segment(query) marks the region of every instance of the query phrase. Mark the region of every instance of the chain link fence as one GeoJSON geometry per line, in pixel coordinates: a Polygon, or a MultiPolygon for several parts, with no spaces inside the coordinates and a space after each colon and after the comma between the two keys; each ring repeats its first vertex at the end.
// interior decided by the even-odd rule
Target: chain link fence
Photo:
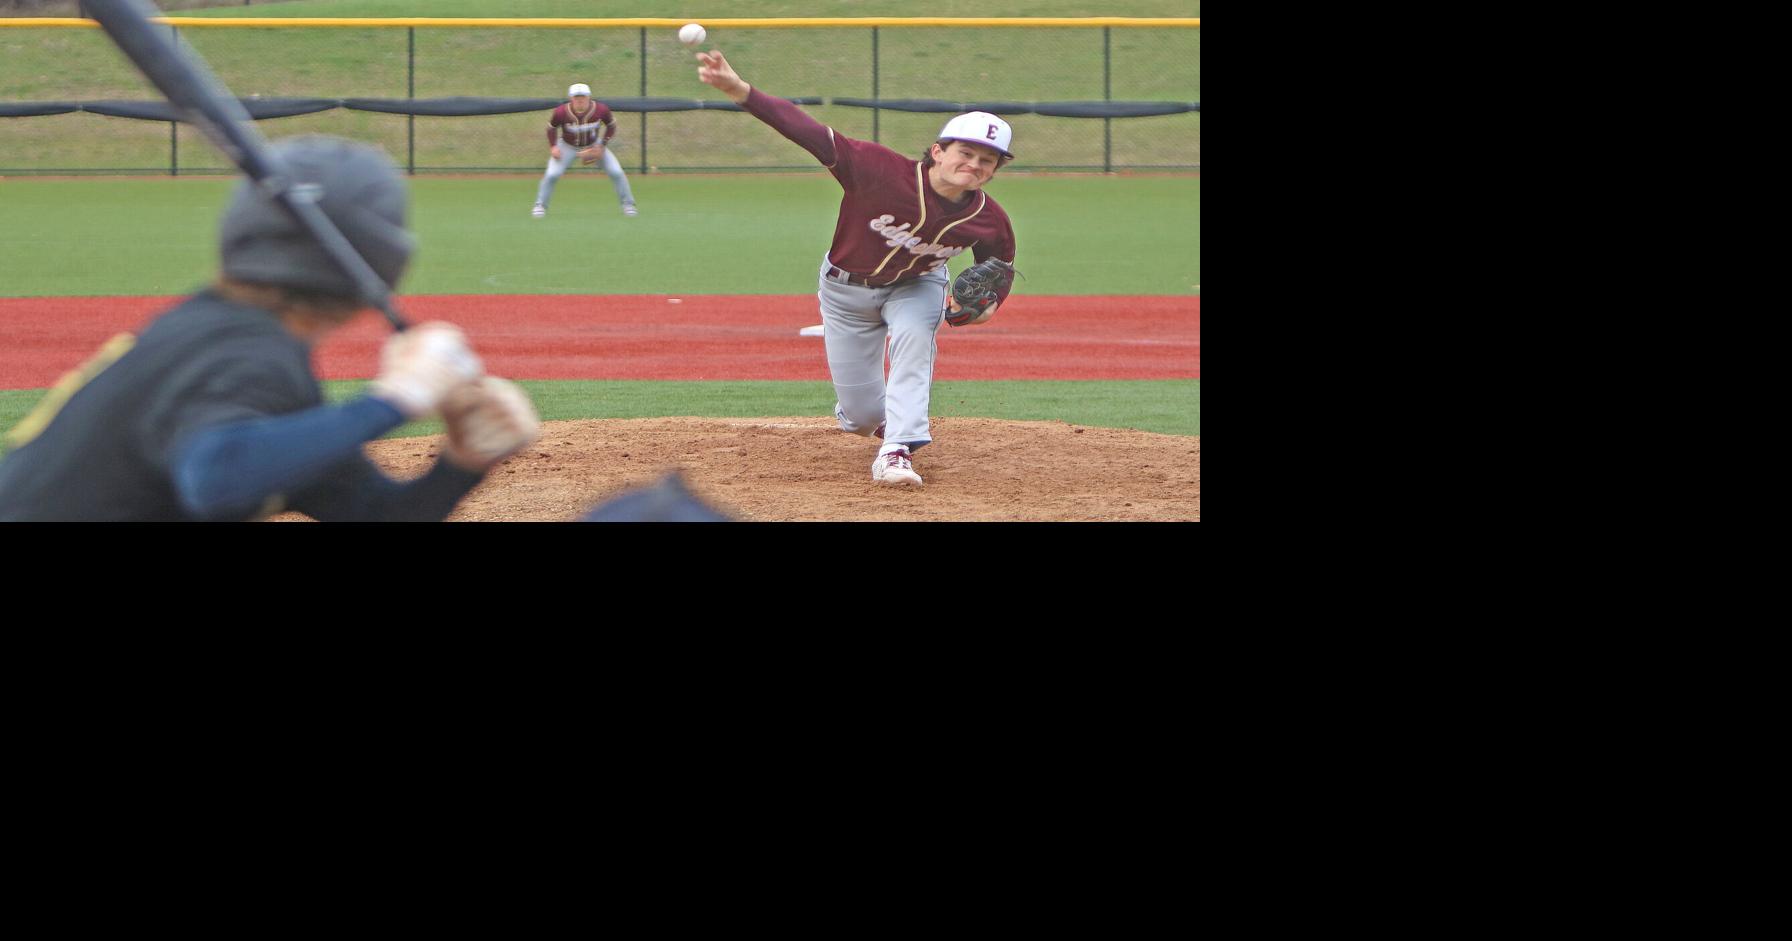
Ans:
{"type": "MultiPolygon", "coordinates": [[[[838,132],[919,156],[951,113],[920,113],[834,104],[833,99],[942,99],[963,104],[1059,102],[1200,102],[1200,30],[1196,28],[953,26],[780,27],[712,30],[707,48],[721,48],[744,79],[772,95],[827,99],[806,111],[838,132]]],[[[670,28],[324,27],[171,27],[238,96],[273,98],[559,98],[572,82],[587,82],[598,100],[647,97],[720,100],[720,94],[696,81],[694,60],[670,28]]],[[[412,172],[540,172],[546,149],[546,107],[536,112],[445,118],[341,109],[258,122],[268,137],[327,132],[378,144],[412,172]]],[[[0,174],[101,173],[211,174],[235,172],[196,132],[175,123],[77,113],[0,119],[0,174]]],[[[1017,161],[1005,172],[1188,169],[1200,167],[1200,113],[1131,118],[1074,118],[1012,113],[1017,161]]],[[[700,110],[619,114],[614,153],[634,172],[814,170],[808,155],[747,113],[700,110]]],[[[0,28],[0,103],[158,101],[159,96],[97,28],[0,28]]]]}

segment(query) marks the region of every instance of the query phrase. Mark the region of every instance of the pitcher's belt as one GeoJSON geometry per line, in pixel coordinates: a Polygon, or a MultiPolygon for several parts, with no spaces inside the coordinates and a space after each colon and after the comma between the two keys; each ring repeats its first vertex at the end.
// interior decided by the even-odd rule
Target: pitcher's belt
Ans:
{"type": "MultiPolygon", "coordinates": [[[[845,271],[835,266],[830,266],[828,276],[829,280],[839,280],[843,278],[848,283],[860,286],[872,287],[864,277],[845,271]]],[[[881,287],[889,285],[878,285],[881,287]]]]}

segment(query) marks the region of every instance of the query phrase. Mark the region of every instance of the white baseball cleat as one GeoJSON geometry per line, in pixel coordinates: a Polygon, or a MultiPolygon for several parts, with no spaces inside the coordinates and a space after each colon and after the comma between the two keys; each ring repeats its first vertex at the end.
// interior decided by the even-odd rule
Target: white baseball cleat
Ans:
{"type": "Polygon", "coordinates": [[[921,476],[913,469],[908,450],[904,446],[893,450],[879,454],[872,467],[872,476],[874,481],[880,484],[891,486],[914,486],[919,487],[924,485],[921,476]]]}
{"type": "Polygon", "coordinates": [[[538,203],[532,207],[531,215],[535,218],[543,218],[546,214],[546,210],[544,206],[538,203]]]}
{"type": "Polygon", "coordinates": [[[623,207],[622,211],[625,216],[633,217],[638,215],[638,211],[635,205],[629,205],[623,207]]]}

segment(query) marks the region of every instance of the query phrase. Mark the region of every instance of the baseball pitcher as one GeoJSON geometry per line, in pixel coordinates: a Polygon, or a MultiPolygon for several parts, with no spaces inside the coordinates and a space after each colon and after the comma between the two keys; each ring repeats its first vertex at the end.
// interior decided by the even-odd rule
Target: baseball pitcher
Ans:
{"type": "Polygon", "coordinates": [[[835,416],[842,431],[885,439],[872,466],[872,479],[882,485],[921,486],[924,482],[912,465],[912,453],[930,442],[929,408],[936,354],[935,335],[942,321],[954,326],[987,323],[1011,289],[1016,240],[1007,213],[982,189],[1011,157],[1012,130],[1001,117],[977,111],[948,120],[921,160],[910,159],[878,144],[851,139],[815,121],[787,100],[765,94],[742,80],[719,51],[697,52],[699,78],[812,154],[845,190],[831,246],[821,261],[818,292],[828,364],[837,395],[835,416]],[[978,262],[960,274],[960,285],[948,285],[946,260],[970,249],[978,262]]]}

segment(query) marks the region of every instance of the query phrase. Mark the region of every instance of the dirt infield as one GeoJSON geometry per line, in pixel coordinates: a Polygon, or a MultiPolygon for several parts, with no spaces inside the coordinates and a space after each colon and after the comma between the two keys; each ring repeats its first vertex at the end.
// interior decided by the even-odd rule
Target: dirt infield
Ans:
{"type": "MultiPolygon", "coordinates": [[[[483,484],[466,498],[449,521],[568,521],[623,491],[651,484],[670,471],[679,471],[694,494],[737,519],[748,521],[1187,521],[1200,520],[1200,438],[1051,423],[962,418],[934,419],[934,442],[916,453],[915,466],[927,483],[920,489],[885,488],[872,482],[869,469],[879,442],[840,432],[831,418],[793,417],[744,419],[680,418],[548,422],[537,444],[494,469],[483,484]]],[[[418,476],[436,460],[441,437],[378,441],[366,446],[370,456],[396,477],[418,476]]],[[[276,520],[297,522],[305,517],[287,513],[276,520]]]]}

